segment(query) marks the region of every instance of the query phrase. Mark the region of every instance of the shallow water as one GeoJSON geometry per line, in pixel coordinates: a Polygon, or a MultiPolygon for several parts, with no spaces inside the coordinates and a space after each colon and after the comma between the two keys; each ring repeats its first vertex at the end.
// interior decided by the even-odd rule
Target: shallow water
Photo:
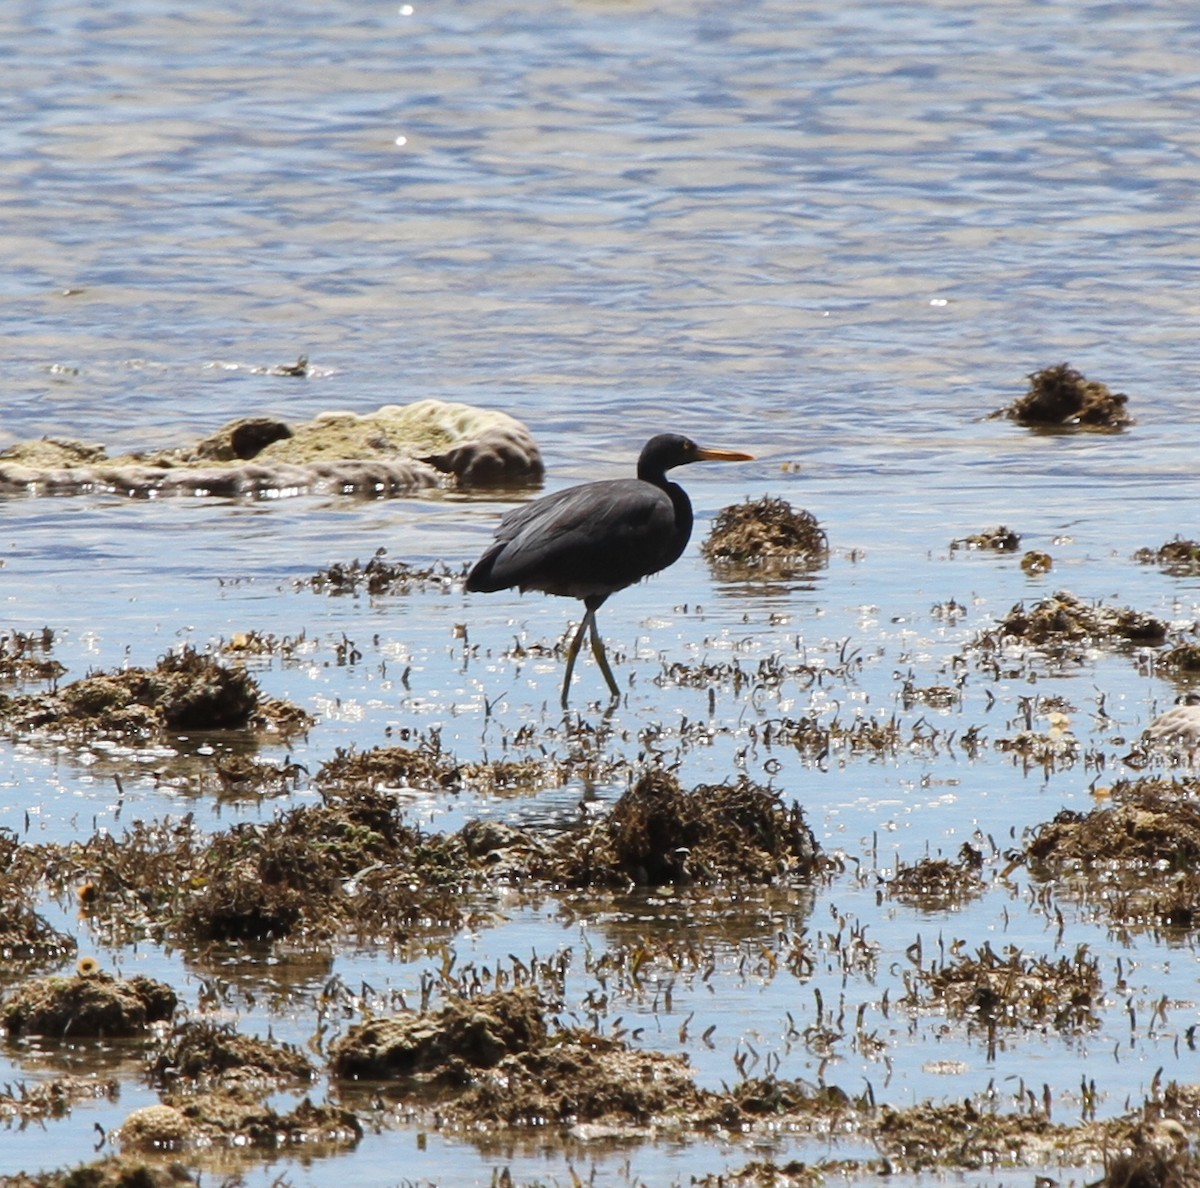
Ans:
{"type": "MultiPolygon", "coordinates": [[[[1079,740],[1115,756],[1177,692],[1128,656],[1101,654],[1062,676],[989,682],[972,670],[953,710],[901,707],[902,684],[943,684],[965,642],[1014,604],[1061,588],[1157,613],[1189,633],[1200,617],[1200,582],[1132,564],[1132,550],[1194,532],[1195,260],[1200,20],[1176,5],[945,3],[550,4],[534,12],[500,0],[438,5],[316,3],[276,16],[146,1],[46,0],[0,11],[0,50],[11,103],[0,137],[7,348],[0,359],[1,443],[52,433],[126,448],[172,444],[250,411],[292,418],[433,396],[503,408],[529,422],[548,460],[548,486],[627,473],[644,437],[666,426],[759,455],[757,463],[689,469],[699,540],[719,507],[770,492],[815,512],[835,550],[825,571],[787,583],[721,583],[692,550],[671,572],[611,600],[599,620],[631,692],[611,717],[608,753],[635,763],[652,747],[690,784],[750,773],[802,802],[821,843],[879,870],[990,837],[1001,850],[1063,807],[1091,808],[1095,768],[1024,772],[992,748],[973,760],[944,741],[880,761],[837,754],[821,765],[746,742],[747,725],[785,714],[898,714],[908,728],[1015,734],[1024,697],[1063,693],[1079,740]],[[1119,436],[1040,436],[983,416],[1023,392],[1026,372],[1064,360],[1129,395],[1138,426],[1119,436]],[[778,658],[835,666],[846,649],[862,658],[852,675],[742,695],[657,684],[667,663],[778,658]],[[1052,575],[1028,580],[1015,559],[950,552],[951,539],[1005,523],[1056,560],[1052,575]],[[306,381],[264,373],[303,353],[318,370],[306,381]],[[967,609],[960,620],[933,611],[952,599],[967,609]]],[[[449,939],[466,961],[572,948],[571,993],[587,994],[582,952],[631,942],[641,930],[697,928],[719,958],[713,979],[613,1006],[654,1047],[686,1050],[705,1086],[732,1080],[747,1042],[782,1075],[826,1079],[896,1104],[1048,1084],[1067,1119],[1082,1076],[1097,1080],[1104,1114],[1144,1098],[1154,1076],[1194,1081],[1194,1055],[1178,1039],[1198,1019],[1195,952],[1146,937],[1118,938],[1069,910],[1063,938],[1020,878],[958,913],[920,914],[847,877],[816,893],[689,924],[687,897],[649,896],[584,919],[553,901],[498,903],[495,925],[449,939]],[[896,1012],[906,949],[919,932],[924,942],[1010,943],[1046,955],[1086,942],[1100,956],[1108,1003],[1101,1032],[1083,1039],[1019,1033],[993,1059],[963,1026],[896,1012]],[[840,918],[864,925],[881,950],[875,975],[748,976],[744,958],[782,931],[838,935],[840,918]],[[887,1063],[845,1048],[831,1066],[786,1038],[787,1018],[813,1019],[813,988],[887,1037],[887,1063]],[[962,1061],[957,1077],[926,1071],[930,1059],[962,1061]],[[1172,1003],[1165,1024],[1146,1021],[1164,994],[1172,1003]]],[[[6,500],[0,554],[5,628],[54,628],[69,678],[253,629],[308,638],[300,658],[262,662],[259,680],[321,719],[293,756],[313,771],[341,745],[380,746],[402,729],[436,727],[460,758],[491,757],[528,721],[568,746],[558,707],[558,663],[506,657],[513,641],[554,643],[576,608],[558,599],[429,591],[392,599],[329,598],[295,586],[322,565],[374,554],[459,567],[479,553],[502,507],[488,498],[125,501],[101,497],[6,500]],[[350,640],[363,658],[339,665],[336,645],[350,640]]],[[[74,752],[20,741],[0,744],[1,825],[56,841],[186,810],[214,827],[274,813],[281,803],[220,802],[162,778],[173,756],[74,752]]],[[[270,1165],[261,1177],[377,1183],[397,1168],[429,1182],[488,1182],[495,1167],[567,1183],[568,1165],[602,1183],[665,1182],[747,1163],[756,1152],[737,1143],[563,1148],[537,1137],[492,1149],[399,1129],[369,1136],[350,1157],[270,1165]]],[[[306,1043],[328,978],[411,994],[437,954],[339,953],[329,965],[204,960],[151,947],[107,952],[72,918],[63,921],[106,965],[169,978],[192,1010],[221,978],[239,1027],[306,1043]]],[[[0,1136],[0,1174],[90,1159],[97,1120],[108,1129],[151,1096],[127,1075],[117,1106],[81,1105],[43,1131],[0,1136]]],[[[624,790],[620,781],[514,798],[414,798],[412,814],[436,830],[477,815],[560,826],[624,790]]],[[[0,1065],[0,1081],[48,1075],[79,1057],[14,1050],[0,1065]]],[[[602,678],[588,661],[577,675],[573,711],[598,724],[602,678]]]]}

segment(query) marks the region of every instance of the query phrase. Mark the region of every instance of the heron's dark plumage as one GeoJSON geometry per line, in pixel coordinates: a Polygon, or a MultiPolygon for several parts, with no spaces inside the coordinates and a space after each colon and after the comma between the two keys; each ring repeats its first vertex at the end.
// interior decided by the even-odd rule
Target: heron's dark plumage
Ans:
{"type": "Polygon", "coordinates": [[[675,562],[683,551],[692,529],[692,510],[685,494],[673,483],[674,493],[635,478],[587,484],[564,490],[506,514],[497,531],[495,542],[472,570],[467,581],[467,590],[488,592],[511,587],[579,598],[613,593],[675,562]]]}
{"type": "Polygon", "coordinates": [[[704,450],[683,435],[661,434],[648,441],[639,457],[637,478],[599,481],[576,486],[544,497],[506,513],[495,532],[495,541],[467,575],[467,591],[490,592],[512,587],[583,599],[588,611],[569,652],[564,704],[574,659],[585,627],[591,623],[594,650],[614,695],[618,693],[595,629],[594,612],[609,595],[676,562],[686,546],[694,523],[690,501],[681,487],[665,478],[667,469],[705,459],[748,460],[749,455],[720,450],[704,450]]]}

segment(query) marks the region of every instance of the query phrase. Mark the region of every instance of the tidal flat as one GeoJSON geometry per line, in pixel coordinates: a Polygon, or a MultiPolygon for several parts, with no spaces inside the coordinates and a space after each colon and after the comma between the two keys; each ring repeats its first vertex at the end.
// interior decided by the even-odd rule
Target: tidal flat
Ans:
{"type": "MultiPolygon", "coordinates": [[[[79,670],[75,627],[9,631],[2,641],[9,687],[0,706],[12,788],[40,779],[48,793],[4,824],[6,1102],[16,1183],[116,1182],[372,1180],[402,1150],[424,1169],[410,1182],[803,1183],[929,1174],[1002,1177],[1021,1169],[1071,1182],[1192,1182],[1196,1117],[1194,943],[1200,897],[1198,785],[1186,749],[1142,736],[1153,708],[1189,686],[1192,623],[1161,595],[1136,606],[1067,592],[1088,570],[1068,535],[1048,543],[1059,568],[1030,576],[1015,532],[991,526],[947,540],[921,562],[921,577],[958,592],[937,600],[900,590],[896,610],[856,605],[828,635],[825,602],[870,569],[871,554],[820,536],[817,552],[731,568],[716,536],[759,506],[775,531],[780,500],[733,505],[678,568],[613,600],[639,603],[632,634],[609,636],[624,695],[610,706],[597,669],[581,663],[566,713],[555,708],[570,602],[516,597],[498,612],[467,598],[452,564],[350,555],[270,585],[253,575],[215,580],[224,632],[183,632],[149,664],[79,670]],[[718,616],[697,600],[653,608],[680,578],[685,589],[718,597],[718,616]],[[1017,603],[979,592],[989,585],[1021,584],[1017,603]]],[[[1181,541],[1106,561],[1143,583],[1175,584],[1181,541]]]]}

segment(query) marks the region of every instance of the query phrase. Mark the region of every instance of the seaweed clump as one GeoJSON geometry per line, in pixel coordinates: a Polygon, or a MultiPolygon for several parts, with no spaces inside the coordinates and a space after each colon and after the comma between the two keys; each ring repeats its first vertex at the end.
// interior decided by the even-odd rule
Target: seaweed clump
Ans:
{"type": "Polygon", "coordinates": [[[413,924],[425,917],[455,925],[461,919],[455,890],[468,874],[460,844],[452,839],[427,838],[405,824],[395,799],[381,792],[361,789],[314,806],[300,806],[264,826],[247,823],[215,836],[196,864],[192,880],[199,889],[183,906],[176,923],[186,935],[201,941],[272,940],[288,937],[324,940],[342,931],[356,931],[362,938],[402,938],[413,924]]]}
{"type": "Polygon", "coordinates": [[[364,1131],[355,1114],[335,1106],[314,1104],[306,1097],[294,1109],[282,1114],[256,1099],[252,1094],[237,1090],[201,1094],[181,1099],[175,1104],[161,1104],[145,1107],[130,1114],[118,1132],[122,1149],[137,1151],[185,1150],[193,1146],[207,1150],[217,1146],[239,1149],[249,1147],[269,1151],[302,1144],[308,1156],[321,1148],[340,1149],[356,1146],[364,1131]]]}
{"type": "Polygon", "coordinates": [[[1088,380],[1066,362],[1029,374],[1029,392],[991,415],[1013,420],[1025,426],[1061,429],[1084,428],[1113,431],[1122,429],[1134,422],[1126,408],[1128,396],[1122,393],[1114,393],[1103,383],[1088,380]]]}
{"type": "Polygon", "coordinates": [[[1050,823],[1040,826],[1024,848],[1032,867],[1049,878],[1101,865],[1111,868],[1113,864],[1145,869],[1159,879],[1164,871],[1183,871],[1200,866],[1200,805],[1195,798],[1200,792],[1200,781],[1151,778],[1117,782],[1111,789],[1112,807],[1081,813],[1069,809],[1059,813],[1050,823]]]}
{"type": "Polygon", "coordinates": [[[1029,550],[1022,557],[1020,563],[1021,570],[1028,576],[1040,576],[1050,571],[1053,567],[1053,560],[1050,554],[1039,550],[1029,550]]]}
{"type": "MultiPolygon", "coordinates": [[[[987,942],[973,955],[962,955],[952,962],[921,970],[919,976],[934,1000],[945,1005],[952,1013],[981,1021],[990,1031],[997,1027],[1037,1027],[1047,1023],[1060,1030],[1098,1026],[1096,1008],[1100,1005],[1102,988],[1098,958],[1091,957],[1083,945],[1071,957],[1064,956],[1055,961],[1042,957],[1030,958],[1011,945],[1001,957],[987,942]]],[[[918,996],[914,993],[906,1001],[917,1006],[918,996]]]]}
{"type": "Polygon", "coordinates": [[[19,731],[57,729],[85,736],[132,736],[166,732],[271,728],[285,732],[306,729],[312,718],[297,706],[262,695],[252,676],[241,667],[228,668],[189,646],[161,658],[153,669],[137,667],[86,676],[53,693],[0,697],[0,721],[19,731]]]}
{"type": "Polygon", "coordinates": [[[983,854],[965,842],[960,851],[958,861],[941,858],[926,858],[911,865],[898,862],[896,873],[888,884],[888,893],[894,898],[926,910],[940,910],[960,904],[981,894],[985,888],[980,874],[983,864],[983,854]]]}
{"type": "Polygon", "coordinates": [[[100,971],[84,975],[47,977],[23,984],[0,1006],[0,1017],[10,1038],[30,1034],[61,1038],[130,1036],[142,1032],[151,1024],[171,1019],[177,1005],[177,997],[169,985],[141,975],[125,980],[100,971]]]}
{"type": "Polygon", "coordinates": [[[365,591],[369,596],[400,595],[431,590],[448,590],[457,578],[443,565],[428,567],[413,566],[403,561],[388,561],[386,557],[387,549],[381,547],[364,565],[357,558],[348,563],[333,563],[307,579],[297,582],[297,586],[306,586],[316,593],[339,596],[348,595],[356,596],[365,591]]]}
{"type": "Polygon", "coordinates": [[[1174,576],[1187,576],[1200,572],[1200,542],[1177,536],[1170,541],[1167,541],[1156,549],[1148,547],[1137,550],[1134,554],[1134,560],[1142,564],[1157,564],[1167,573],[1174,576]]]}
{"type": "Polygon", "coordinates": [[[774,572],[789,566],[811,566],[823,563],[828,554],[828,538],[815,517],[806,510],[794,510],[786,500],[765,496],[758,500],[728,507],[718,513],[707,538],[701,545],[702,555],[711,563],[725,571],[774,572]]]}
{"type": "Polygon", "coordinates": [[[950,542],[951,552],[961,549],[976,551],[1015,552],[1020,548],[1021,535],[1003,526],[955,539],[950,542]]]}
{"type": "Polygon", "coordinates": [[[1125,927],[1160,927],[1192,932],[1200,926],[1200,850],[1200,779],[1174,780],[1151,778],[1117,782],[1111,789],[1112,806],[1083,813],[1065,809],[1033,832],[1024,849],[1032,873],[1041,880],[1053,879],[1070,892],[1100,907],[1110,920],[1125,927]]]}
{"type": "Polygon", "coordinates": [[[17,836],[12,830],[0,827],[0,960],[7,964],[27,966],[60,962],[76,950],[76,942],[73,937],[56,929],[34,909],[35,895],[34,888],[42,876],[42,859],[35,848],[22,846],[17,836]]]}
{"type": "Polygon", "coordinates": [[[52,648],[54,641],[54,633],[48,626],[37,632],[24,632],[14,629],[0,634],[0,679],[11,681],[54,681],[66,672],[65,666],[47,655],[52,648]]]}
{"type": "Polygon", "coordinates": [[[175,1160],[164,1163],[152,1156],[150,1161],[135,1157],[111,1155],[88,1164],[68,1169],[37,1173],[17,1173],[5,1179],[6,1188],[185,1188],[199,1188],[204,1173],[175,1160]]]}
{"type": "Polygon", "coordinates": [[[458,763],[435,747],[423,744],[416,748],[398,747],[375,747],[363,752],[352,748],[336,748],[334,756],[323,764],[315,778],[316,785],[326,792],[346,792],[361,788],[374,790],[407,786],[442,789],[453,786],[456,782],[458,763]]]}
{"type": "Polygon", "coordinates": [[[70,1114],[74,1103],[101,1100],[117,1101],[120,1091],[120,1084],[115,1078],[101,1079],[93,1075],[65,1075],[43,1081],[6,1083],[0,1091],[0,1118],[9,1126],[15,1118],[23,1125],[33,1122],[42,1123],[51,1119],[62,1119],[70,1114]]]}
{"type": "Polygon", "coordinates": [[[775,792],[744,778],[732,784],[699,786],[687,793],[671,773],[652,769],[618,800],[611,813],[588,831],[562,839],[557,852],[557,876],[576,885],[650,885],[666,883],[716,883],[735,880],[768,883],[785,876],[809,877],[819,866],[819,848],[798,804],[786,807],[775,792]]]}
{"type": "Polygon", "coordinates": [[[1158,655],[1155,659],[1155,670],[1171,675],[1200,674],[1200,643],[1181,643],[1158,655]]]}
{"type": "Polygon", "coordinates": [[[1168,629],[1167,623],[1151,615],[1128,608],[1112,607],[1087,603],[1067,591],[1060,591],[1040,601],[1032,609],[1019,602],[1000,623],[977,638],[976,645],[989,650],[999,650],[1007,640],[1016,640],[1035,647],[1058,647],[1091,643],[1099,645],[1110,643],[1158,646],[1164,642],[1168,629]]]}
{"type": "Polygon", "coordinates": [[[230,1025],[201,1020],[186,1023],[176,1029],[169,1043],[152,1062],[151,1073],[156,1081],[170,1087],[186,1082],[196,1086],[218,1084],[223,1087],[260,1085],[271,1086],[299,1082],[311,1082],[315,1077],[315,1070],[309,1060],[295,1048],[240,1034],[230,1025]]]}
{"type": "MultiPolygon", "coordinates": [[[[1194,1147],[1190,1137],[1194,1132],[1194,1106],[1186,1126],[1176,1117],[1148,1119],[1141,1125],[1133,1128],[1118,1154],[1105,1160],[1105,1175],[1098,1183],[1098,1188],[1200,1188],[1200,1153],[1194,1147]]],[[[1166,1097],[1170,1098],[1179,1096],[1179,1088],[1172,1084],[1167,1087],[1166,1097]]]]}
{"type": "Polygon", "coordinates": [[[686,1058],[631,1048],[620,1040],[575,1027],[551,1032],[545,1017],[548,1007],[537,992],[525,988],[451,1000],[437,1013],[410,1013],[370,1020],[355,1026],[331,1048],[331,1072],[341,1078],[395,1079],[433,1087],[443,1093],[438,1115],[471,1125],[487,1122],[511,1125],[564,1124],[604,1120],[644,1123],[658,1116],[694,1110],[706,1097],[695,1085],[686,1058]]]}
{"type": "Polygon", "coordinates": [[[39,964],[43,965],[60,961],[75,951],[76,943],[74,938],[55,929],[27,904],[13,898],[10,893],[12,881],[0,875],[0,957],[6,963],[39,964]]]}

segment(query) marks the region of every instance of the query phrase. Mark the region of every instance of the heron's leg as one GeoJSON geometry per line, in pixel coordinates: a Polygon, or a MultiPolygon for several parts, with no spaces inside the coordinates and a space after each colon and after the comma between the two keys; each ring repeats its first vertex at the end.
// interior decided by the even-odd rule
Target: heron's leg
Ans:
{"type": "Polygon", "coordinates": [[[581,622],[568,648],[564,681],[562,689],[561,704],[563,709],[567,708],[570,683],[577,656],[586,630],[590,621],[593,625],[594,631],[594,611],[589,608],[584,618],[581,622]]]}
{"type": "Polygon", "coordinates": [[[606,680],[614,700],[620,697],[620,691],[608,661],[605,648],[598,631],[594,610],[589,610],[591,645],[593,654],[606,680]]]}

